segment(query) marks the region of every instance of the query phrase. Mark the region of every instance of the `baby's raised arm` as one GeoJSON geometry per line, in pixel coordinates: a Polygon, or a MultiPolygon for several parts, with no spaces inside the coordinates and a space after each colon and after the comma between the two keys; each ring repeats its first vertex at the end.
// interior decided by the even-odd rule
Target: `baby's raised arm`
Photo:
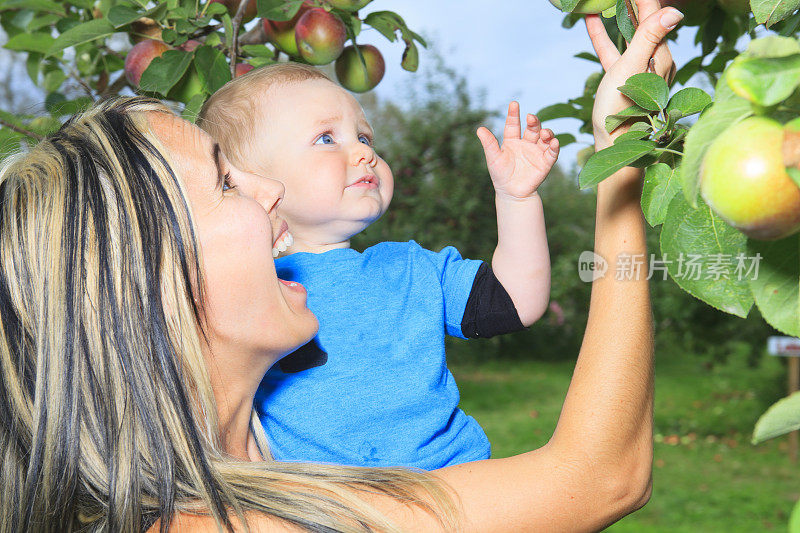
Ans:
{"type": "Polygon", "coordinates": [[[511,102],[506,119],[502,147],[487,128],[481,127],[477,133],[483,146],[489,171],[495,190],[498,231],[498,243],[492,258],[492,268],[495,275],[511,298],[523,325],[528,326],[537,321],[545,312],[549,303],[550,283],[550,263],[542,202],[537,190],[557,160],[559,145],[550,129],[542,130],[537,117],[529,114],[526,118],[526,128],[522,131],[518,102],[511,102]]]}

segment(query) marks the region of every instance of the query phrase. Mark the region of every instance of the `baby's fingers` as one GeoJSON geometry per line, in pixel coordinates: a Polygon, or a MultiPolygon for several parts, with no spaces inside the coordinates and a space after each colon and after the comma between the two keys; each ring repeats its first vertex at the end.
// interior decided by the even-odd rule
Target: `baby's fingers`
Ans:
{"type": "Polygon", "coordinates": [[[519,139],[521,135],[521,126],[518,102],[512,101],[509,105],[504,131],[504,140],[509,139],[519,139]]]}
{"type": "Polygon", "coordinates": [[[529,114],[527,116],[527,126],[525,131],[523,135],[523,139],[530,142],[538,142],[540,138],[541,124],[538,118],[535,115],[529,114]]]}
{"type": "Polygon", "coordinates": [[[477,135],[483,147],[487,162],[493,162],[500,154],[501,150],[497,140],[490,130],[484,127],[480,127],[477,131],[477,135]]]}

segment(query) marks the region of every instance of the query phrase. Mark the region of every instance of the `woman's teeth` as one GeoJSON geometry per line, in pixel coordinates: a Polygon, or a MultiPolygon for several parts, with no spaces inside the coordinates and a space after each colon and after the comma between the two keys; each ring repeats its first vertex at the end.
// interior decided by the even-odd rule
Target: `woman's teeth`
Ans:
{"type": "Polygon", "coordinates": [[[282,239],[276,242],[272,250],[273,258],[277,258],[279,254],[286,251],[293,243],[293,238],[291,234],[287,231],[282,239]]]}

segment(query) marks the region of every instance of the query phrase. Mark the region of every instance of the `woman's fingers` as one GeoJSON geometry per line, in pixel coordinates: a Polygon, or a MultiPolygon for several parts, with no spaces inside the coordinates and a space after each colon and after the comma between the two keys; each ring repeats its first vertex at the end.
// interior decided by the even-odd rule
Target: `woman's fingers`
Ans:
{"type": "Polygon", "coordinates": [[[661,6],[658,0],[635,0],[639,21],[643,21],[661,8],[661,6]]]}
{"type": "MultiPolygon", "coordinates": [[[[642,21],[633,38],[630,46],[624,54],[623,59],[630,68],[639,72],[643,71],[647,68],[649,61],[664,38],[683,18],[683,14],[673,8],[665,8],[655,12],[642,21]]],[[[669,61],[656,59],[656,69],[668,73],[671,66],[671,56],[669,61]]],[[[656,0],[643,0],[639,2],[640,11],[644,5],[656,0]]]]}
{"type": "Polygon", "coordinates": [[[601,20],[599,15],[586,15],[585,22],[590,39],[597,55],[603,67],[606,72],[620,57],[620,53],[609,37],[601,20]]]}

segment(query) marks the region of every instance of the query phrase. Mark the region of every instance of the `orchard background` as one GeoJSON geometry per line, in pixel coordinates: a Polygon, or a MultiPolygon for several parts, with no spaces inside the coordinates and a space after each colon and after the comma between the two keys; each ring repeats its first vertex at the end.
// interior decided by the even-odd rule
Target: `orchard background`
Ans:
{"type": "MultiPolygon", "coordinates": [[[[800,426],[800,395],[779,400],[784,378],[780,360],[766,358],[763,347],[769,334],[800,336],[800,128],[791,123],[800,115],[800,0],[672,0],[688,17],[670,36],[679,62],[671,85],[648,73],[632,77],[621,90],[631,99],[631,107],[602,126],[623,133],[614,146],[596,154],[590,145],[592,97],[602,74],[580,23],[583,11],[602,8],[605,25],[622,51],[638,20],[633,5],[625,0],[561,0],[562,14],[546,0],[529,0],[502,7],[479,1],[437,4],[383,0],[227,0],[223,2],[122,0],[0,0],[0,20],[6,52],[0,66],[0,158],[22,149],[56,129],[71,114],[102,98],[138,92],[167,99],[191,121],[207,96],[229,80],[251,68],[288,59],[316,64],[358,95],[377,131],[377,148],[391,164],[398,182],[392,210],[356,240],[356,248],[379,240],[415,238],[431,249],[455,243],[466,256],[489,259],[496,232],[490,184],[474,129],[496,119],[504,105],[486,105],[485,92],[511,94],[521,78],[535,71],[533,110],[559,133],[563,148],[560,165],[542,186],[554,272],[551,313],[529,331],[479,343],[452,342],[449,353],[463,376],[463,403],[487,428],[497,456],[515,453],[520,427],[540,419],[539,412],[504,391],[529,378],[544,395],[567,371],[580,345],[590,289],[577,275],[578,255],[592,248],[593,188],[617,169],[632,164],[646,169],[642,203],[657,268],[652,287],[658,351],[656,446],[686,447],[674,461],[690,472],[711,466],[730,473],[731,465],[715,458],[692,467],[701,443],[724,443],[745,453],[740,462],[761,463],[760,453],[770,457],[758,472],[739,473],[753,502],[767,502],[750,510],[754,523],[736,515],[747,507],[729,479],[705,491],[711,523],[728,532],[786,527],[800,532],[800,505],[791,513],[800,491],[790,466],[778,452],[782,435],[800,426]],[[455,32],[458,50],[429,45],[427,32],[447,43],[447,31],[455,32]],[[462,28],[469,6],[483,22],[483,32],[462,28]],[[490,31],[493,13],[508,9],[503,30],[490,31]],[[574,62],[582,62],[597,70],[578,81],[574,62]],[[463,72],[468,57],[484,58],[477,71],[463,72]],[[503,52],[490,51],[497,41],[506,43],[503,52]],[[566,51],[574,63],[553,59],[566,51]],[[483,68],[493,73],[476,86],[483,68]],[[505,370],[519,368],[512,380],[505,370]]],[[[708,524],[687,511],[705,498],[675,478],[666,490],[657,483],[653,498],[631,530],[708,531],[708,524]],[[664,501],[676,514],[660,510],[664,501]]],[[[533,402],[557,408],[567,385],[533,402]]],[[[542,414],[538,438],[545,442],[556,421],[542,414]]]]}

